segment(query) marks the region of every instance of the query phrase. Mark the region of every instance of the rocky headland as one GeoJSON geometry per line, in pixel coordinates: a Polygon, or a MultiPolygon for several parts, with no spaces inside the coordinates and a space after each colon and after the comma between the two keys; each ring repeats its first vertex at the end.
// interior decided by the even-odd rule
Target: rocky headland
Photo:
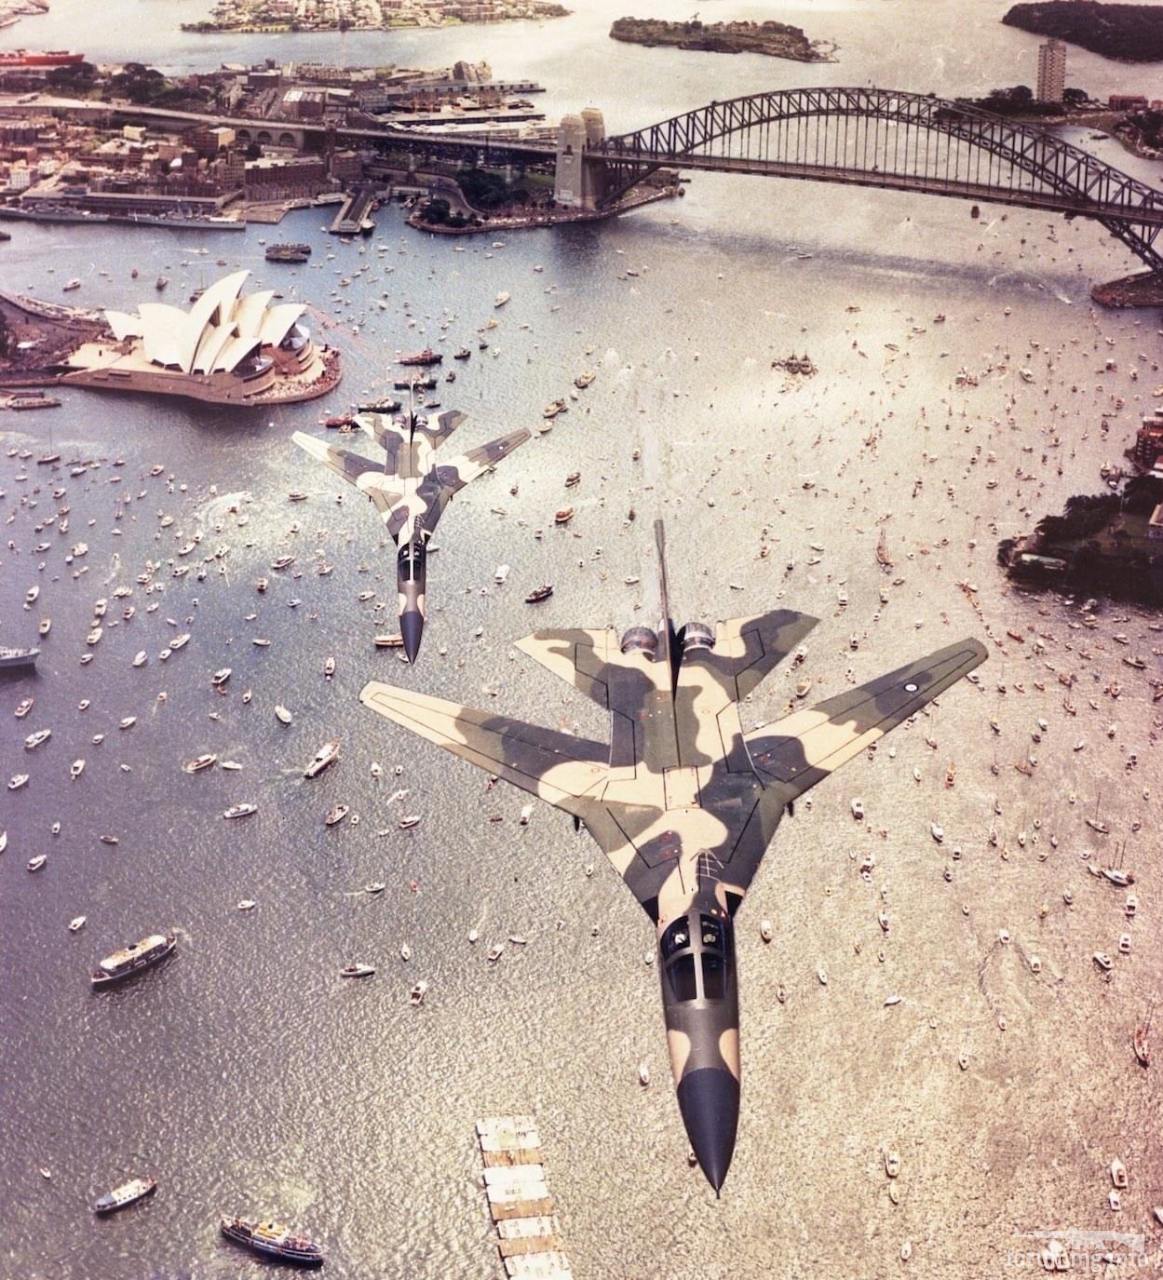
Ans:
{"type": "Polygon", "coordinates": [[[1002,19],[1003,23],[1040,35],[1054,37],[1109,58],[1131,62],[1163,61],[1163,7],[1151,4],[1116,4],[1098,3],[1093,0],[1046,0],[1040,3],[1022,3],[1012,6],[1002,19]]]}
{"type": "Polygon", "coordinates": [[[835,47],[831,42],[810,40],[801,28],[772,21],[759,23],[744,21],[705,24],[696,19],[681,22],[626,17],[615,20],[610,31],[611,38],[648,47],[667,46],[688,50],[728,53],[754,53],[804,62],[834,61],[835,47]]]}

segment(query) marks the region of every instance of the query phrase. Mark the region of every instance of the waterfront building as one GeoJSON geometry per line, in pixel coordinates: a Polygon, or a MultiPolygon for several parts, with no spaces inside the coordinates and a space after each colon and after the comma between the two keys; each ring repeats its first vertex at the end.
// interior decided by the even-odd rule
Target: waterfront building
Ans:
{"type": "Polygon", "coordinates": [[[135,315],[111,310],[104,312],[110,335],[82,344],[66,361],[71,370],[61,381],[91,388],[175,395],[218,404],[257,405],[313,399],[331,390],[339,381],[338,355],[333,351],[317,349],[301,320],[306,306],[295,303],[273,304],[273,290],[241,295],[249,271],[238,271],[210,285],[189,311],[159,302],[141,303],[135,315]]]}
{"type": "Polygon", "coordinates": [[[1036,97],[1038,101],[1050,103],[1061,103],[1064,98],[1066,63],[1066,45],[1061,41],[1053,38],[1039,45],[1036,97]]]}

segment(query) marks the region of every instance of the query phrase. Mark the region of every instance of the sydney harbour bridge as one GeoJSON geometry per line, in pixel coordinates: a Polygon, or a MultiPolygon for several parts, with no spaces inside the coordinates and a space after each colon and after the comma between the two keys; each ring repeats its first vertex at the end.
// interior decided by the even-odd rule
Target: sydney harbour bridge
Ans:
{"type": "Polygon", "coordinates": [[[149,108],[100,108],[138,121],[219,123],[234,127],[241,138],[317,149],[324,145],[350,146],[396,156],[404,152],[418,169],[427,159],[460,165],[532,167],[554,172],[557,203],[597,212],[615,211],[627,192],[659,169],[698,170],[873,187],[1009,205],[1095,220],[1121,241],[1153,272],[1163,273],[1163,253],[1155,245],[1163,224],[1163,193],[1036,125],[1011,121],[974,107],[925,95],[875,88],[799,88],[761,93],[715,102],[636,131],[606,137],[597,111],[564,119],[557,142],[521,139],[499,134],[447,135],[388,126],[376,128],[329,127],[213,117],[149,108]]]}

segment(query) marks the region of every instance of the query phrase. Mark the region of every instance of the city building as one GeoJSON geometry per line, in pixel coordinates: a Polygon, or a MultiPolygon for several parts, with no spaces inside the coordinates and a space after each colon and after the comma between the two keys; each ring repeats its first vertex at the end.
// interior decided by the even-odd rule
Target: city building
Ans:
{"type": "Polygon", "coordinates": [[[82,344],[68,359],[69,372],[61,379],[65,383],[100,389],[175,395],[213,403],[247,406],[306,400],[328,393],[340,380],[338,356],[333,350],[316,348],[308,331],[300,324],[305,305],[293,303],[273,304],[272,290],[243,296],[241,291],[250,272],[240,271],[220,279],[207,288],[189,311],[159,302],[140,303],[137,314],[109,310],[104,313],[111,334],[82,344]]]}
{"type": "Polygon", "coordinates": [[[1050,103],[1061,103],[1064,97],[1066,66],[1066,46],[1061,40],[1050,39],[1039,46],[1036,97],[1038,101],[1050,103]]]}

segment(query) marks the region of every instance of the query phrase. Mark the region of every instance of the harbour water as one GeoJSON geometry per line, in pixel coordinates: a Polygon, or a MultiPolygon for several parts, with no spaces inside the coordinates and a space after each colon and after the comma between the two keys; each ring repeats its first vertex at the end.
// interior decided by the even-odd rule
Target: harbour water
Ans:
{"type": "MultiPolygon", "coordinates": [[[[337,1279],[495,1275],[472,1123],[481,1114],[536,1114],[575,1274],[677,1280],[893,1272],[905,1240],[925,1276],[995,1275],[1029,1232],[1058,1227],[1142,1231],[1149,1250],[1163,1169],[1152,1130],[1159,1088],[1128,1047],[1163,978],[1157,938],[1163,882],[1152,840],[1161,788],[1152,693],[1159,639],[1145,610],[1110,606],[1087,631],[1076,603],[1014,592],[994,565],[995,546],[1078,492],[1097,492],[1159,384],[1158,313],[1096,313],[1087,288],[1135,266],[1099,227],[931,198],[698,174],[684,197],[613,223],[458,242],[418,236],[385,210],[372,241],[337,242],[316,210],[242,236],[19,225],[0,253],[1,286],[54,300],[68,277],[84,282],[68,301],[132,309],[165,273],[172,301],[234,267],[308,305],[315,335],[342,348],[346,379],[330,400],[242,416],[202,405],[63,391],[63,409],[0,419],[0,643],[32,642],[39,617],[53,617],[36,678],[0,677],[0,779],[28,771],[28,786],[0,797],[9,850],[0,857],[0,1164],[2,1280],[220,1280],[264,1271],[216,1236],[218,1212],[280,1216],[318,1235],[337,1279]],[[546,806],[520,827],[522,796],[364,712],[356,695],[370,676],[596,737],[606,730],[595,708],[511,647],[532,628],[654,622],[650,518],[667,520],[672,596],[686,621],[791,607],[820,616],[803,668],[821,697],[968,633],[994,637],[981,678],[816,791],[784,826],[739,918],[745,1084],[738,1151],[720,1203],[692,1168],[667,1072],[649,924],[592,843],[546,806]],[[440,400],[470,413],[449,453],[526,425],[587,366],[599,376],[555,424],[454,500],[429,568],[430,621],[415,671],[371,641],[393,625],[394,571],[373,508],[294,450],[289,434],[386,387],[396,352],[438,343],[475,352],[440,400]],[[92,994],[87,972],[102,954],[165,927],[179,931],[178,955],[121,990],[92,994]],[[1104,980],[1089,957],[1116,949],[1125,894],[1086,873],[1125,842],[1141,903],[1132,950],[1104,980]],[[108,1222],[91,1219],[94,1196],[136,1174],[157,1176],[158,1195],[108,1222]],[[311,242],[308,266],[266,264],[262,239],[311,242]],[[1104,1167],[1118,1153],[1132,1174],[1120,1217],[1110,1213],[1104,1167]],[[328,738],[342,738],[342,761],[311,782],[301,769],[328,738]],[[34,463],[48,449],[99,463],[76,477],[34,463]],[[105,634],[82,667],[94,600],[109,597],[105,634]],[[181,762],[206,750],[244,766],[185,775],[181,762]],[[884,1149],[902,1153],[899,1205],[886,1198],[884,1149]],[[806,350],[820,372],[802,379],[769,366],[806,350]],[[346,984],[337,969],[352,960],[378,965],[374,979],[346,984]],[[326,829],[322,816],[340,800],[361,820],[326,829]],[[149,559],[161,563],[153,593],[134,581],[149,559]],[[193,639],[164,663],[156,655],[179,630],[193,639]],[[253,818],[221,820],[239,800],[259,805],[253,818]],[[68,536],[39,524],[69,506],[68,536]],[[556,584],[545,605],[522,603],[541,582],[556,584]],[[30,753],[23,737],[48,726],[53,738],[30,753]],[[490,966],[488,945],[526,936],[490,966]],[[431,983],[421,1009],[407,1001],[417,979],[431,983]],[[578,512],[564,530],[551,517],[568,500],[578,512]],[[874,557],[882,529],[894,569],[874,557]],[[221,696],[209,675],[234,668],[221,696]]],[[[1031,80],[1035,39],[997,24],[1003,5],[965,6],[907,0],[780,11],[841,50],[834,67],[646,50],[605,40],[612,5],[542,26],[277,40],[179,36],[201,3],[57,0],[49,17],[5,33],[8,41],[186,66],[273,56],[441,65],[461,56],[546,83],[552,112],[598,103],[616,129],[759,88],[832,81],[954,93],[1031,80]]],[[[1072,50],[1069,80],[1100,94],[1138,87],[1142,73],[1072,50]]],[[[780,715],[794,680],[777,672],[744,709],[748,726],[780,715]]],[[[1153,181],[1156,167],[1080,135],[1106,159],[1153,181]]],[[[642,16],[688,16],[659,3],[642,16]]]]}

